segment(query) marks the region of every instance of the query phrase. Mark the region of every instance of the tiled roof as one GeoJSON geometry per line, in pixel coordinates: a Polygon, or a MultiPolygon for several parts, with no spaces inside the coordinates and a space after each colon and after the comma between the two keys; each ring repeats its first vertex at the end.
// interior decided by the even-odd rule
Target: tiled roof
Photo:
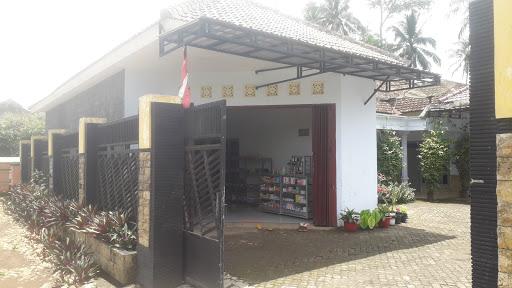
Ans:
{"type": "Polygon", "coordinates": [[[377,94],[377,112],[385,114],[397,114],[397,115],[414,112],[421,112],[431,103],[432,108],[441,109],[448,109],[457,105],[461,108],[469,106],[469,90],[468,85],[450,81],[443,80],[439,86],[393,92],[377,94]],[[465,106],[458,105],[464,103],[465,106]],[[381,102],[388,103],[383,105],[381,102]]]}
{"type": "Polygon", "coordinates": [[[320,27],[296,18],[289,16],[271,8],[266,7],[248,0],[189,0],[168,8],[169,18],[187,22],[192,22],[203,17],[225,22],[239,26],[264,32],[314,45],[321,46],[354,55],[361,56],[391,64],[404,65],[403,60],[388,52],[367,44],[359,42],[344,36],[331,32],[325,31],[320,27]]]}

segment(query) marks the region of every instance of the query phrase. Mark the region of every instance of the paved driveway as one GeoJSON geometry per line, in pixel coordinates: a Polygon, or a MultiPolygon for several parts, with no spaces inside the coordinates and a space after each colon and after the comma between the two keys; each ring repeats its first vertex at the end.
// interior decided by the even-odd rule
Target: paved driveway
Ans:
{"type": "Polygon", "coordinates": [[[241,228],[227,227],[225,250],[226,272],[235,277],[257,287],[446,287],[471,287],[470,224],[469,205],[417,202],[408,205],[410,218],[409,223],[389,228],[368,232],[364,231],[352,234],[330,229],[321,229],[303,233],[285,229],[275,229],[271,231],[258,231],[252,227],[241,228]]]}

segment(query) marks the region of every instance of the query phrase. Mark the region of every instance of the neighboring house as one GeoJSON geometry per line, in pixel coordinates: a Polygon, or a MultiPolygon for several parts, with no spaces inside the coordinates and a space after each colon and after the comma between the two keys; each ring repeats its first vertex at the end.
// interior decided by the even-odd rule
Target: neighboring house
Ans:
{"type": "MultiPolygon", "coordinates": [[[[379,93],[377,97],[377,129],[388,129],[397,131],[402,139],[404,161],[403,166],[408,168],[402,170],[402,180],[410,182],[412,187],[416,189],[417,198],[426,198],[426,188],[421,178],[418,155],[418,146],[425,131],[427,131],[436,120],[443,120],[447,127],[449,138],[455,141],[469,126],[469,85],[443,80],[440,86],[419,89],[408,91],[403,91],[383,94],[379,93]]],[[[434,194],[434,199],[440,199],[466,197],[465,191],[461,191],[460,179],[455,165],[451,164],[448,172],[442,177],[440,189],[434,194]]]]}
{"type": "Polygon", "coordinates": [[[61,128],[76,131],[80,117],[104,117],[111,121],[138,114],[138,98],[146,94],[178,95],[181,79],[180,71],[184,53],[182,47],[187,46],[188,71],[193,103],[197,105],[225,99],[227,106],[227,138],[239,143],[236,151],[228,151],[239,155],[272,159],[272,171],[282,171],[293,155],[314,156],[313,195],[313,221],[319,225],[336,225],[339,212],[348,207],[358,210],[376,207],[376,112],[374,88],[381,83],[380,91],[438,85],[439,75],[411,68],[402,60],[382,50],[324,31],[318,27],[249,1],[221,0],[197,1],[188,1],[165,10],[159,23],[155,23],[74,76],[49,95],[31,107],[31,111],[46,112],[47,129],[61,128]]]}
{"type": "Polygon", "coordinates": [[[9,191],[10,187],[20,184],[21,177],[20,162],[20,157],[0,157],[0,193],[9,191]]]}

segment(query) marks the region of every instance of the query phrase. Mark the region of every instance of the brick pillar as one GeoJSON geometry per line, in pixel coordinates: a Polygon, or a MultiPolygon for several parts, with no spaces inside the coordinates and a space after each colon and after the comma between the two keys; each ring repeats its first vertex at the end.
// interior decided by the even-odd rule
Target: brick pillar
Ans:
{"type": "Polygon", "coordinates": [[[97,148],[95,134],[98,124],[106,123],[106,118],[80,118],[79,123],[79,137],[78,141],[79,163],[79,202],[82,204],[94,204],[96,199],[96,183],[97,169],[96,165],[97,157],[97,148]]]}
{"type": "Polygon", "coordinates": [[[41,171],[43,170],[42,163],[42,158],[44,153],[47,153],[48,146],[47,141],[47,136],[32,136],[31,139],[31,175],[36,171],[41,171]]]}
{"type": "Polygon", "coordinates": [[[30,156],[31,152],[31,140],[21,140],[20,143],[19,149],[21,176],[21,183],[25,184],[26,183],[30,182],[31,176],[31,160],[30,156]]]}
{"type": "Polygon", "coordinates": [[[139,98],[139,186],[137,266],[137,281],[144,287],[176,287],[183,283],[183,256],[182,252],[183,242],[183,200],[184,150],[184,116],[180,97],[147,95],[139,98]]]}
{"type": "MultiPolygon", "coordinates": [[[[49,129],[48,132],[48,144],[49,172],[48,178],[49,184],[48,188],[51,193],[55,193],[55,186],[60,188],[58,184],[61,180],[61,176],[59,173],[59,164],[58,159],[60,159],[60,155],[61,151],[58,145],[58,136],[63,134],[67,131],[63,129],[49,129]]],[[[62,193],[62,190],[57,192],[62,193]]]]}
{"type": "Polygon", "coordinates": [[[498,278],[498,287],[512,287],[512,134],[497,134],[497,196],[498,208],[497,212],[498,220],[497,218],[498,254],[498,265],[499,269],[498,278]]]}

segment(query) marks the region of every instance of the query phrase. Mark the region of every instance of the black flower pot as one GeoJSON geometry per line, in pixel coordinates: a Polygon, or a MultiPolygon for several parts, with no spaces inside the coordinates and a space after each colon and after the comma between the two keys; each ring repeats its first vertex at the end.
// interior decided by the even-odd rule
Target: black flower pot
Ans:
{"type": "Polygon", "coordinates": [[[408,215],[404,213],[403,215],[402,213],[402,220],[401,218],[402,222],[403,223],[407,223],[408,217],[408,215]]]}
{"type": "Polygon", "coordinates": [[[402,216],[403,214],[399,212],[397,212],[395,216],[395,224],[401,224],[402,222],[402,216]]]}

